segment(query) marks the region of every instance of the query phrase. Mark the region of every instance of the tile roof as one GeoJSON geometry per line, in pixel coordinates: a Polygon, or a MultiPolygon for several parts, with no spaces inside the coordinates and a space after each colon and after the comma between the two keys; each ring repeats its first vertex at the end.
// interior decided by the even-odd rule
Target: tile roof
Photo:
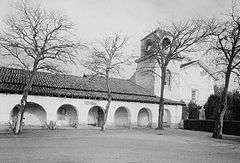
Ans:
{"type": "MultiPolygon", "coordinates": [[[[34,95],[75,98],[96,99],[103,100],[107,99],[106,87],[104,78],[100,77],[88,78],[90,77],[79,77],[71,75],[55,74],[48,73],[44,72],[38,72],[33,83],[32,89],[29,94],[34,95]]],[[[120,101],[138,102],[149,103],[159,103],[159,98],[145,89],[128,80],[112,78],[110,80],[110,85],[111,87],[113,100],[120,101]]],[[[27,71],[19,69],[0,67],[0,92],[5,93],[14,93],[21,94],[26,83],[26,79],[25,75],[27,71]]],[[[165,100],[165,104],[178,105],[184,105],[182,102],[166,99],[165,100]]]]}

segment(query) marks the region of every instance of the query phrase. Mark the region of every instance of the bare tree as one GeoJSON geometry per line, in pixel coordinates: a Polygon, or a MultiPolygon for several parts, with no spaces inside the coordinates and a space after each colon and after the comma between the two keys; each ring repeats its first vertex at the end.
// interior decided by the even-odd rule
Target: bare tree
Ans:
{"type": "Polygon", "coordinates": [[[17,120],[14,126],[14,133],[19,134],[22,128],[22,124],[25,107],[27,103],[28,94],[32,87],[34,79],[36,75],[37,71],[41,70],[53,72],[62,72],[62,70],[59,63],[65,63],[74,61],[75,55],[74,55],[80,44],[69,37],[70,33],[73,28],[73,24],[63,15],[61,13],[57,13],[53,11],[45,10],[41,5],[28,2],[22,1],[14,4],[15,13],[6,17],[4,21],[5,25],[5,29],[2,30],[0,34],[0,46],[1,54],[8,58],[12,58],[11,66],[20,67],[27,70],[26,79],[26,86],[25,84],[20,104],[19,111],[17,115],[17,120]]]}
{"type": "Polygon", "coordinates": [[[200,50],[199,45],[204,42],[206,38],[209,33],[207,29],[204,25],[203,21],[199,19],[193,19],[188,21],[177,23],[173,23],[164,30],[159,29],[153,32],[153,39],[151,43],[151,46],[147,52],[157,63],[161,70],[160,97],[159,106],[158,125],[157,129],[163,129],[163,121],[164,101],[164,92],[167,68],[170,62],[176,60],[183,60],[186,56],[185,54],[196,52],[200,50]]]}
{"type": "Polygon", "coordinates": [[[231,74],[235,74],[239,79],[240,73],[240,35],[240,20],[239,3],[233,2],[232,6],[232,10],[230,15],[226,16],[226,20],[220,20],[212,19],[208,24],[211,29],[210,50],[212,50],[214,57],[214,62],[218,70],[220,70],[216,72],[223,75],[225,81],[223,90],[221,94],[221,103],[217,113],[217,117],[215,121],[215,125],[213,133],[213,137],[221,139],[222,137],[223,119],[225,114],[228,107],[227,102],[227,95],[230,79],[231,74]]]}
{"type": "Polygon", "coordinates": [[[115,34],[115,35],[107,37],[108,38],[103,39],[103,41],[99,41],[97,46],[93,48],[91,53],[86,60],[83,65],[92,72],[94,76],[99,76],[104,78],[106,86],[107,98],[107,103],[104,111],[104,115],[103,122],[101,125],[101,131],[105,130],[105,125],[107,120],[108,114],[109,109],[111,104],[112,98],[110,79],[112,75],[120,74],[121,66],[125,64],[130,64],[129,60],[124,57],[123,53],[123,49],[126,44],[127,40],[127,37],[124,37],[119,34],[115,34]]]}

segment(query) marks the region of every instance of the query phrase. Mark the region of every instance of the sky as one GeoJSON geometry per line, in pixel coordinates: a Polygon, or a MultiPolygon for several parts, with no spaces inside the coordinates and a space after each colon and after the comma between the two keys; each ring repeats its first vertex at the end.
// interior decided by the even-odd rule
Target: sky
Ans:
{"type": "MultiPolygon", "coordinates": [[[[224,14],[227,13],[231,6],[231,0],[41,0],[43,5],[47,8],[63,11],[75,24],[76,33],[81,41],[85,43],[91,43],[104,37],[109,34],[119,32],[128,36],[129,39],[126,48],[127,55],[131,55],[140,56],[140,40],[151,31],[157,27],[158,23],[163,24],[167,24],[173,21],[183,20],[195,17],[220,17],[224,14]]],[[[12,11],[10,6],[11,0],[0,0],[0,18],[12,11]]],[[[128,78],[133,74],[137,64],[133,64],[126,73],[123,73],[122,78],[128,78]]],[[[85,72],[83,69],[75,68],[71,68],[71,72],[76,75],[81,75],[85,72]]]]}

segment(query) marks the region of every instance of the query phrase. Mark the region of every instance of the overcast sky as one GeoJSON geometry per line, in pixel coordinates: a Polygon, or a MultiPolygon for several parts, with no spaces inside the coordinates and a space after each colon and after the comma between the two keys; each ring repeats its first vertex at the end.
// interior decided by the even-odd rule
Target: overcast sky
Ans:
{"type": "MultiPolygon", "coordinates": [[[[160,22],[164,24],[172,21],[186,19],[197,16],[206,17],[211,17],[213,16],[218,17],[227,12],[231,5],[231,0],[42,0],[42,3],[47,7],[60,10],[66,13],[76,25],[77,33],[82,41],[87,42],[92,42],[97,39],[99,39],[109,33],[120,32],[127,35],[129,38],[129,43],[127,47],[128,53],[133,53],[136,55],[140,55],[140,39],[144,37],[147,33],[157,27],[157,22],[160,22]]],[[[0,0],[0,17],[2,17],[11,11],[9,4],[10,0],[0,0]]],[[[130,77],[136,65],[133,65],[131,70],[125,77],[130,77]]],[[[73,70],[73,74],[83,73],[76,70],[73,70]]]]}

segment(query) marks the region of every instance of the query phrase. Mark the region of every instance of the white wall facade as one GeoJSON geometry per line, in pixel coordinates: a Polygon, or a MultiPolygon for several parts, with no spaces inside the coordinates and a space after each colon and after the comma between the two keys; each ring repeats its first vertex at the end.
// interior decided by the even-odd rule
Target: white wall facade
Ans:
{"type": "MultiPolygon", "coordinates": [[[[195,102],[199,105],[204,105],[206,102],[209,96],[214,93],[214,89],[215,81],[213,77],[211,76],[202,68],[196,63],[192,65],[187,66],[183,68],[180,68],[180,63],[182,62],[176,61],[174,62],[170,62],[168,68],[171,72],[172,76],[171,77],[171,85],[165,85],[164,96],[165,98],[179,101],[182,100],[186,103],[189,103],[192,99],[192,90],[194,89],[198,90],[198,94],[195,102]]],[[[155,84],[154,89],[155,94],[159,96],[160,92],[160,85],[161,81],[160,77],[156,75],[155,78],[155,84]]],[[[161,74],[159,69],[157,69],[157,74],[161,74]]]]}
{"type": "MultiPolygon", "coordinates": [[[[170,85],[165,85],[164,90],[164,98],[165,98],[178,101],[180,100],[180,92],[179,88],[180,84],[180,62],[178,61],[170,61],[168,66],[167,69],[170,70],[171,74],[171,78],[170,85]]],[[[154,85],[154,93],[155,95],[160,96],[161,84],[161,70],[158,65],[158,69],[157,67],[156,71],[154,85]]]]}
{"type": "MultiPolygon", "coordinates": [[[[88,113],[91,108],[95,106],[99,106],[104,108],[106,104],[106,101],[98,100],[81,99],[71,98],[54,97],[42,96],[36,96],[28,95],[28,102],[33,102],[38,104],[43,107],[47,114],[47,122],[52,121],[57,121],[57,111],[59,107],[65,104],[72,105],[77,110],[78,122],[80,124],[88,124],[88,113]]],[[[138,124],[138,113],[142,108],[146,108],[150,113],[150,120],[152,124],[152,127],[156,127],[158,119],[158,104],[132,102],[112,101],[109,112],[107,121],[107,125],[114,125],[114,119],[115,111],[120,107],[124,107],[128,110],[129,114],[129,119],[132,127],[133,126],[138,124]]],[[[21,95],[15,94],[6,94],[0,93],[0,124],[6,124],[10,119],[10,115],[11,111],[19,102],[21,98],[21,95]]],[[[168,109],[171,114],[171,120],[169,123],[179,124],[181,120],[182,106],[180,105],[165,105],[165,109],[168,109]]]]}
{"type": "Polygon", "coordinates": [[[202,68],[196,63],[195,64],[187,66],[181,69],[180,78],[180,85],[179,89],[181,100],[185,101],[187,103],[191,101],[192,99],[192,90],[197,88],[198,92],[195,103],[196,102],[199,105],[204,105],[206,102],[209,96],[214,93],[214,86],[215,82],[213,77],[212,77],[202,68]]]}

